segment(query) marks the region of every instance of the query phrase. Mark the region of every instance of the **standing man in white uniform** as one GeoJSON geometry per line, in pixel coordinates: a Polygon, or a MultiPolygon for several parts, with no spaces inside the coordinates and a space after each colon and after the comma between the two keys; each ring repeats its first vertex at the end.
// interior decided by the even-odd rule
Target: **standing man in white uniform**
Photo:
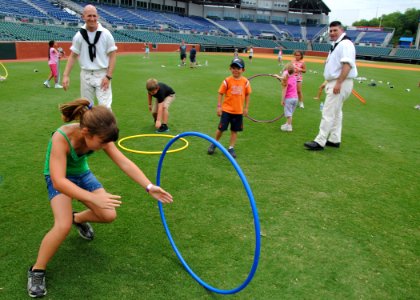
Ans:
{"type": "Polygon", "coordinates": [[[354,45],[346,35],[344,29],[339,21],[330,22],[329,29],[329,35],[330,39],[333,43],[326,62],[324,72],[324,76],[327,83],[325,89],[326,97],[322,112],[322,117],[320,125],[319,132],[314,141],[303,143],[308,150],[323,150],[325,146],[339,148],[341,143],[342,119],[342,109],[344,101],[351,95],[353,87],[353,79],[358,75],[355,61],[356,59],[356,53],[354,45]]]}
{"type": "Polygon", "coordinates": [[[76,59],[78,58],[81,69],[80,79],[81,83],[81,97],[87,98],[93,105],[95,97],[98,99],[98,104],[104,105],[111,109],[112,97],[111,81],[116,61],[116,52],[117,48],[113,37],[109,30],[108,30],[98,23],[98,14],[95,6],[91,5],[86,5],[83,11],[82,19],[86,22],[73,38],[70,55],[63,75],[62,85],[66,91],[69,87],[70,81],[69,76],[76,59]]]}

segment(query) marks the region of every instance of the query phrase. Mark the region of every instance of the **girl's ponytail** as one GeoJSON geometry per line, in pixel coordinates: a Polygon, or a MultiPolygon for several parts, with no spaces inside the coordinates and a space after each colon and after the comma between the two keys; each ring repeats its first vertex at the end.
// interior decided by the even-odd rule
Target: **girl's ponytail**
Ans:
{"type": "Polygon", "coordinates": [[[80,120],[82,115],[88,110],[92,108],[92,105],[89,100],[88,100],[84,98],[80,98],[68,103],[62,104],[59,107],[59,108],[61,112],[63,121],[66,122],[70,122],[74,120],[80,120]]]}

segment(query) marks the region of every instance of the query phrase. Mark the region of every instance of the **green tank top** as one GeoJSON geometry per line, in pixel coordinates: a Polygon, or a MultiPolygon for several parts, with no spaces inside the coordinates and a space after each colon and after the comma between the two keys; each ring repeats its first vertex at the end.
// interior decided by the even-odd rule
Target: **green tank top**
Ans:
{"type": "MultiPolygon", "coordinates": [[[[56,130],[64,136],[68,143],[70,148],[70,152],[67,156],[67,162],[66,175],[80,175],[85,173],[90,170],[87,161],[87,157],[94,153],[92,151],[81,156],[78,156],[70,141],[65,133],[59,129],[56,130]]],[[[50,175],[50,164],[49,164],[52,145],[52,138],[51,138],[48,145],[44,169],[44,175],[50,175]]]]}

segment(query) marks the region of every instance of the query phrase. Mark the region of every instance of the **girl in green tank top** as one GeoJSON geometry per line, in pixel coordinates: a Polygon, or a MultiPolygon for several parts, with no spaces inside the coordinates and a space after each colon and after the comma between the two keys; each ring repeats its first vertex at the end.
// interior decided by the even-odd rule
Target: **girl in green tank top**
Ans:
{"type": "MultiPolygon", "coordinates": [[[[68,234],[73,224],[81,237],[91,241],[94,237],[94,232],[89,222],[111,223],[117,216],[116,208],[122,204],[120,196],[108,193],[100,184],[95,188],[90,189],[86,188],[86,177],[91,175],[87,161],[88,157],[95,151],[103,150],[116,165],[133,180],[143,188],[154,198],[163,203],[172,203],[172,196],[160,187],[153,185],[141,170],[118,149],[114,143],[118,138],[118,129],[115,117],[110,109],[103,106],[92,107],[88,99],[79,99],[60,106],[62,117],[65,122],[70,122],[75,120],[80,122],[65,125],[59,128],[52,136],[48,145],[44,170],[54,218],[54,224],[50,231],[45,235],[41,244],[35,264],[29,268],[27,290],[30,297],[40,297],[46,294],[45,271],[48,263],[68,234]],[[88,208],[81,212],[73,212],[72,207],[72,199],[77,199],[88,208]]],[[[93,175],[89,178],[97,179],[93,175]]]]}
{"type": "MultiPolygon", "coordinates": [[[[70,150],[69,154],[67,156],[67,164],[66,175],[80,175],[85,173],[89,171],[89,165],[88,167],[87,157],[94,153],[92,151],[87,153],[80,156],[77,154],[65,132],[64,133],[61,129],[57,129],[57,132],[61,134],[66,140],[69,146],[70,150]]],[[[47,150],[45,163],[44,170],[44,175],[50,175],[50,171],[49,166],[50,158],[52,143],[52,139],[51,137],[47,150]]],[[[74,126],[72,125],[66,125],[69,126],[74,126]]]]}

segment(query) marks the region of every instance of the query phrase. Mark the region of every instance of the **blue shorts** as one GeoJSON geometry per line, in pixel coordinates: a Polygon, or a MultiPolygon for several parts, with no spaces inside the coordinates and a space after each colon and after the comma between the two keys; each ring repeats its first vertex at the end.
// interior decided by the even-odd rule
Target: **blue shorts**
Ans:
{"type": "MultiPolygon", "coordinates": [[[[90,192],[92,192],[103,187],[102,185],[93,174],[90,170],[88,172],[81,175],[70,175],[65,177],[68,179],[79,187],[90,192]]],[[[53,184],[51,179],[49,175],[45,175],[45,179],[47,184],[47,188],[49,197],[49,200],[52,200],[53,198],[61,193],[53,187],[53,184]]]]}
{"type": "Polygon", "coordinates": [[[229,123],[230,125],[230,130],[236,132],[243,131],[243,115],[241,114],[234,114],[228,113],[223,111],[221,116],[219,126],[218,124],[218,129],[221,131],[226,131],[228,127],[229,123]]]}

